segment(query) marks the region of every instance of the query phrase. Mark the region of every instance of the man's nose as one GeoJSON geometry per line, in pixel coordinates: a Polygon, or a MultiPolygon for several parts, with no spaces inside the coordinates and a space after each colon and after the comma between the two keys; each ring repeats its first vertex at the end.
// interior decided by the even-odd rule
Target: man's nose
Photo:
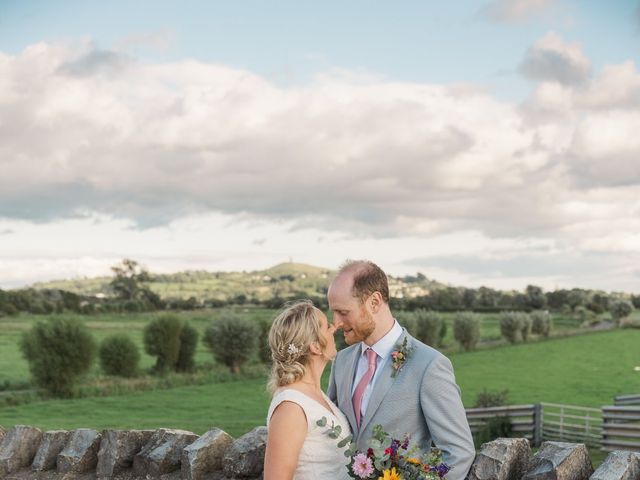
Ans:
{"type": "Polygon", "coordinates": [[[343,325],[343,321],[337,316],[334,315],[333,320],[333,325],[336,331],[342,329],[343,325]]]}

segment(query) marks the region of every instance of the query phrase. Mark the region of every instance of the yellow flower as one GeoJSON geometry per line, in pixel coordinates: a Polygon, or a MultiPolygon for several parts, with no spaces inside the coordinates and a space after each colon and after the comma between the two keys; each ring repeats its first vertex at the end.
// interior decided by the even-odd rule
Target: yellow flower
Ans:
{"type": "Polygon", "coordinates": [[[407,460],[408,462],[413,464],[420,465],[421,463],[421,461],[419,459],[415,458],[407,458],[407,460]]]}
{"type": "Polygon", "coordinates": [[[378,480],[402,480],[400,474],[396,472],[396,468],[394,467],[390,470],[385,470],[384,469],[383,476],[378,478],[378,480]]]}

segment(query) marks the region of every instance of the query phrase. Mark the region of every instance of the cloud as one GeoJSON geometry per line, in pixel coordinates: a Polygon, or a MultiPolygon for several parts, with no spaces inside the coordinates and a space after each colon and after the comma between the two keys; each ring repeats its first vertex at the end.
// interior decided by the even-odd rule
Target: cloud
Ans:
{"type": "Polygon", "coordinates": [[[13,230],[9,229],[2,229],[4,230],[0,230],[0,236],[9,235],[16,233],[13,230]]]}
{"type": "Polygon", "coordinates": [[[523,21],[543,12],[551,7],[555,1],[552,0],[493,0],[480,11],[486,18],[498,22],[510,23],[523,21]]]}
{"type": "Polygon", "coordinates": [[[632,159],[640,156],[640,147],[634,134],[640,126],[638,103],[628,102],[638,91],[638,74],[633,63],[607,67],[594,80],[584,73],[589,63],[577,48],[551,34],[538,41],[531,51],[554,51],[571,67],[547,71],[527,102],[521,106],[500,102],[479,89],[401,82],[334,71],[319,75],[308,85],[282,88],[248,71],[202,62],[144,63],[98,49],[89,42],[69,45],[36,44],[17,56],[0,55],[0,146],[0,216],[41,222],[99,214],[133,221],[139,228],[167,225],[179,218],[215,212],[251,219],[292,222],[293,228],[313,227],[321,230],[382,238],[408,235],[420,238],[471,229],[492,237],[558,237],[577,247],[589,237],[609,239],[618,245],[639,229],[637,189],[640,177],[632,159]],[[608,85],[620,87],[617,93],[608,93],[608,85]]]}
{"type": "Polygon", "coordinates": [[[591,64],[582,52],[578,44],[569,44],[553,32],[550,32],[529,48],[519,70],[527,77],[534,80],[555,81],[565,85],[576,85],[585,83],[590,76],[591,64]]]}

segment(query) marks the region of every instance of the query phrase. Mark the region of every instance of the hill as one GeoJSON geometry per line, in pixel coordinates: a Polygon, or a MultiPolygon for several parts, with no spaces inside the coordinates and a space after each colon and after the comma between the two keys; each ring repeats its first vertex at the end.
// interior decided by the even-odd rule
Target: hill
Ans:
{"type": "MultiPolygon", "coordinates": [[[[210,272],[202,270],[180,272],[168,274],[151,274],[152,280],[146,285],[163,299],[187,299],[193,297],[199,301],[216,300],[242,303],[254,300],[263,302],[274,297],[289,298],[293,296],[306,297],[324,297],[331,277],[335,272],[330,269],[299,263],[286,262],[266,269],[249,272],[210,272]]],[[[91,278],[53,281],[34,284],[32,288],[39,290],[48,289],[66,290],[80,295],[97,296],[108,296],[112,294],[109,287],[112,277],[91,278]]],[[[427,294],[431,291],[446,286],[419,274],[417,276],[397,277],[388,277],[392,297],[403,298],[414,297],[427,294]]]]}

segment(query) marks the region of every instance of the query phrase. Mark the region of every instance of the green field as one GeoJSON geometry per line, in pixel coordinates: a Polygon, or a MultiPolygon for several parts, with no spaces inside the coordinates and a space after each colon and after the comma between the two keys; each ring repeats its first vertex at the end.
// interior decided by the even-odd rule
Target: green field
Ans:
{"type": "MultiPolygon", "coordinates": [[[[634,371],[634,366],[640,366],[640,330],[616,330],[567,338],[451,355],[465,405],[472,406],[477,393],[484,388],[491,390],[510,389],[509,403],[553,402],[596,407],[611,403],[614,395],[640,392],[640,372],[634,371]]],[[[207,385],[174,388],[170,390],[149,391],[110,397],[47,401],[12,407],[0,407],[0,424],[6,428],[15,424],[27,424],[46,429],[61,428],[92,427],[97,429],[109,427],[134,428],[178,427],[201,433],[215,426],[237,436],[264,422],[269,400],[264,388],[264,378],[207,385]]]]}

